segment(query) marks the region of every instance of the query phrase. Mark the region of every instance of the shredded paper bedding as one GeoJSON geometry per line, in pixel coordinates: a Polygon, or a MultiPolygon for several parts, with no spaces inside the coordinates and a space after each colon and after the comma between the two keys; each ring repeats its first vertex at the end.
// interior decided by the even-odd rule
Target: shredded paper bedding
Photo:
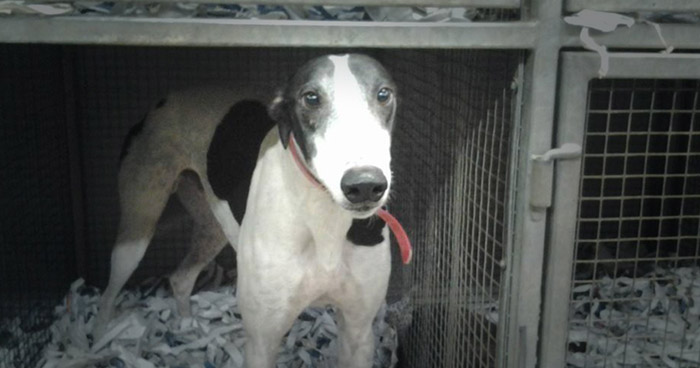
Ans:
{"type": "Polygon", "coordinates": [[[344,6],[312,6],[292,5],[288,6],[270,5],[220,4],[193,3],[168,1],[139,2],[89,1],[60,1],[48,3],[42,1],[0,0],[0,15],[4,15],[81,16],[159,17],[166,18],[220,18],[243,19],[357,21],[397,21],[440,22],[468,22],[478,20],[487,20],[495,16],[489,12],[474,8],[456,7],[410,7],[344,6]]]}
{"type": "MultiPolygon", "coordinates": [[[[56,321],[50,326],[52,338],[38,367],[47,368],[91,367],[110,368],[136,367],[141,368],[166,367],[181,367],[230,368],[243,366],[245,335],[237,305],[235,287],[221,286],[191,296],[192,318],[179,318],[175,301],[163,282],[123,291],[117,301],[116,315],[105,335],[94,342],[90,333],[97,312],[100,294],[98,289],[86,285],[81,278],[73,283],[62,304],[55,308],[56,321]]],[[[307,308],[295,322],[291,330],[283,339],[276,367],[333,367],[337,365],[337,331],[334,308],[307,308]]],[[[386,321],[386,305],[382,307],[373,325],[376,347],[374,367],[393,367],[396,363],[397,334],[386,321]]]]}
{"type": "MultiPolygon", "coordinates": [[[[39,367],[205,367],[242,367],[245,338],[237,305],[235,288],[228,286],[211,286],[191,297],[192,318],[178,318],[175,302],[164,282],[151,282],[123,292],[117,301],[117,314],[107,334],[98,341],[93,341],[90,333],[98,309],[99,289],[88,286],[80,279],[72,284],[62,303],[55,308],[53,325],[48,315],[39,319],[45,327],[50,325],[51,341],[45,349],[39,367]]],[[[567,363],[570,368],[595,368],[602,367],[629,368],[681,368],[700,367],[700,267],[683,267],[672,269],[659,268],[641,277],[606,277],[588,282],[578,281],[573,291],[571,303],[567,363]]],[[[276,367],[334,367],[337,354],[335,311],[331,308],[309,308],[297,319],[288,335],[284,336],[276,367]]],[[[383,306],[373,326],[376,346],[374,367],[391,367],[396,364],[397,335],[392,325],[386,322],[387,308],[383,306]]],[[[29,340],[45,331],[34,328],[20,328],[23,322],[15,317],[0,334],[0,340],[15,341],[29,340]]],[[[0,346],[0,354],[13,354],[11,343],[0,346]]],[[[213,272],[214,285],[221,285],[221,272],[213,272]]],[[[487,314],[497,316],[492,307],[487,314]]]]}
{"type": "Polygon", "coordinates": [[[643,277],[633,278],[626,277],[606,278],[577,285],[574,289],[570,313],[569,350],[567,362],[570,367],[584,368],[615,367],[635,368],[648,367],[681,368],[700,367],[700,267],[683,267],[672,269],[659,268],[643,277]]]}

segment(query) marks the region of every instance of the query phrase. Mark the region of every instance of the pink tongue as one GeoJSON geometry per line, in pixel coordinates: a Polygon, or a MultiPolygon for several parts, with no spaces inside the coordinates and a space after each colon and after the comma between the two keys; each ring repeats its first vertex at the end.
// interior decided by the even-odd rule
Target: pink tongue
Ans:
{"type": "Polygon", "coordinates": [[[411,261],[412,255],[412,249],[410,241],[405,231],[401,225],[398,220],[385,210],[383,209],[379,209],[376,214],[386,222],[389,226],[392,232],[396,238],[398,242],[400,249],[403,263],[407,264],[411,261]]]}

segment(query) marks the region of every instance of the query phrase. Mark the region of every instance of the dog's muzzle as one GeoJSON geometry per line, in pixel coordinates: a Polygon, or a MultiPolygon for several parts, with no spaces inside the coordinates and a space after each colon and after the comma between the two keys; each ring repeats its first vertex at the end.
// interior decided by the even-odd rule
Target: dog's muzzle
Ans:
{"type": "Polygon", "coordinates": [[[348,201],[353,204],[363,204],[372,205],[379,201],[383,196],[387,189],[388,185],[387,179],[379,168],[372,166],[364,166],[350,169],[346,171],[341,180],[341,188],[343,193],[348,201]]]}

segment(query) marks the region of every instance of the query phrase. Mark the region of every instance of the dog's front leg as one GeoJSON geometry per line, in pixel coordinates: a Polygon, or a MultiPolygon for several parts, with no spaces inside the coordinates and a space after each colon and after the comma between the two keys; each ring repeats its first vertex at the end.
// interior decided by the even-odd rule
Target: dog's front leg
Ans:
{"type": "MultiPolygon", "coordinates": [[[[263,368],[274,367],[282,338],[291,327],[294,321],[304,307],[301,303],[296,302],[295,291],[300,283],[301,278],[291,272],[287,275],[281,274],[272,277],[273,270],[264,273],[268,275],[252,272],[248,270],[240,270],[238,282],[238,293],[239,305],[244,325],[248,338],[245,349],[246,367],[251,368],[263,368]]],[[[239,270],[242,265],[239,261],[239,270]]]]}
{"type": "Polygon", "coordinates": [[[338,322],[339,326],[339,356],[338,367],[345,368],[367,368],[372,366],[374,356],[375,344],[372,328],[373,321],[385,298],[390,274],[390,267],[389,236],[388,229],[384,228],[383,235],[385,240],[378,244],[370,247],[361,247],[348,243],[345,248],[349,250],[345,255],[350,272],[341,292],[333,296],[339,308],[338,322]]]}
{"type": "MultiPolygon", "coordinates": [[[[245,359],[247,368],[266,368],[275,367],[281,340],[293,321],[295,317],[279,319],[277,318],[271,318],[265,321],[263,326],[260,326],[254,329],[246,328],[248,334],[248,338],[245,348],[245,359]]],[[[245,322],[246,316],[243,316],[245,322]]],[[[251,317],[249,313],[247,317],[251,317]]],[[[247,326],[251,324],[246,323],[247,326]]]]}
{"type": "Polygon", "coordinates": [[[372,367],[374,352],[374,339],[372,331],[372,324],[375,313],[371,312],[366,309],[361,310],[341,309],[338,316],[339,330],[339,354],[338,367],[347,368],[367,368],[372,367]]]}

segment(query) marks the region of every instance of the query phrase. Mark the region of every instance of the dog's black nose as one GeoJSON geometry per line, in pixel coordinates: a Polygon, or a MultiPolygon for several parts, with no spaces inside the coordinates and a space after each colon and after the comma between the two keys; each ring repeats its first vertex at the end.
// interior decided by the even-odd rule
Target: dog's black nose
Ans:
{"type": "Polygon", "coordinates": [[[341,189],[348,200],[352,203],[357,203],[370,201],[375,202],[381,199],[388,186],[387,179],[379,168],[372,166],[368,166],[350,169],[346,171],[341,180],[341,189]]]}

